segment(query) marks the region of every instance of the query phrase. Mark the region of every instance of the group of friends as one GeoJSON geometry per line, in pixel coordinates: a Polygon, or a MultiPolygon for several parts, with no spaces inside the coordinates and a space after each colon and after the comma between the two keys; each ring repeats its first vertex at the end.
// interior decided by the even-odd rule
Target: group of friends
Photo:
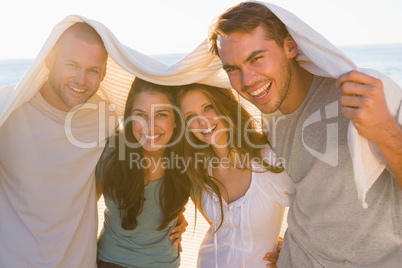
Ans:
{"type": "Polygon", "coordinates": [[[336,79],[312,74],[295,60],[299,50],[298,45],[281,20],[262,3],[244,2],[227,10],[211,25],[209,37],[210,52],[219,56],[232,88],[225,88],[198,83],[182,85],[161,85],[136,76],[127,97],[123,117],[119,120],[111,110],[99,117],[99,110],[85,107],[90,104],[106,103],[97,91],[107,72],[108,51],[96,30],[86,23],[77,22],[62,33],[45,61],[49,74],[37,94],[13,112],[0,127],[0,267],[180,267],[181,236],[187,224],[182,212],[190,198],[210,225],[199,249],[197,267],[398,267],[402,265],[402,120],[388,110],[382,80],[353,69],[336,79]],[[369,208],[363,208],[356,191],[353,161],[348,145],[348,127],[352,121],[360,136],[372,142],[387,164],[377,177],[364,198],[369,208]],[[341,112],[334,115],[331,122],[336,124],[336,145],[328,147],[329,132],[325,123],[306,129],[304,124],[316,110],[331,112],[328,107],[341,112]],[[332,165],[311,153],[305,143],[314,144],[315,151],[336,150],[336,164],[332,165]],[[96,202],[103,193],[106,206],[103,228],[98,238],[96,202]],[[262,124],[240,103],[237,94],[249,101],[263,113],[262,124]],[[66,131],[67,117],[73,138],[86,143],[95,142],[101,145],[83,148],[73,143],[66,131]],[[285,208],[289,206],[288,227],[282,242],[279,236],[285,208]],[[188,165],[176,165],[171,159],[187,160],[188,165]]]}

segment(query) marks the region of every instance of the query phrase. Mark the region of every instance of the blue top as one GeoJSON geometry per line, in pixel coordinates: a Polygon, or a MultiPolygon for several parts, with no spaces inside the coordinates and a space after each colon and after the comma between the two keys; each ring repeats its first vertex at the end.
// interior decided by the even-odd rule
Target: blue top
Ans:
{"type": "MultiPolygon", "coordinates": [[[[161,188],[163,179],[155,181],[150,181],[144,190],[144,194],[145,200],[143,209],[141,213],[137,218],[137,227],[132,230],[124,230],[121,226],[121,212],[111,198],[104,196],[106,207],[104,214],[104,224],[98,242],[98,257],[100,260],[117,264],[127,267],[145,267],[149,268],[172,267],[178,267],[180,263],[180,255],[178,250],[178,246],[173,246],[169,238],[170,232],[176,224],[176,220],[172,221],[166,228],[160,231],[157,230],[161,223],[163,218],[163,214],[159,204],[159,195],[161,188]]],[[[101,181],[100,176],[97,176],[97,180],[101,181]]]]}

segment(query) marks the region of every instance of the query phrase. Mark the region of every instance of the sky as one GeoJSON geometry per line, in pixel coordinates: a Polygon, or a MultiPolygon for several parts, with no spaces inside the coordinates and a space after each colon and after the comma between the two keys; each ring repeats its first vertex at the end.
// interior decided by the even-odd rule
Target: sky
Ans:
{"type": "MultiPolygon", "coordinates": [[[[213,19],[230,7],[242,1],[234,0],[161,0],[157,1],[149,0],[71,0],[67,1],[47,0],[5,0],[0,6],[0,60],[13,59],[31,59],[35,58],[55,25],[64,19],[67,15],[75,14],[99,21],[109,28],[122,43],[145,54],[188,53],[197,47],[207,36],[208,28],[213,19]]],[[[334,44],[339,46],[381,44],[402,44],[402,17],[400,13],[402,6],[402,0],[273,0],[268,1],[280,6],[295,14],[323,35],[334,44]]]]}

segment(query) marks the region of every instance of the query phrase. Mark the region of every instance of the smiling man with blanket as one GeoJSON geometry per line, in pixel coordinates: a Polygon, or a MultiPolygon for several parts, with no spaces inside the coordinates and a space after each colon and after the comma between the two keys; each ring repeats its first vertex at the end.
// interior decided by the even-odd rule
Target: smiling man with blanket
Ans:
{"type": "Polygon", "coordinates": [[[288,225],[277,267],[402,267],[402,165],[401,90],[396,84],[382,74],[367,70],[356,71],[356,66],[321,36],[292,14],[274,5],[245,2],[223,13],[211,27],[210,36],[211,49],[220,59],[233,87],[239,94],[253,103],[264,113],[264,129],[275,151],[286,160],[285,167],[296,184],[296,196],[288,213],[288,225]]]}

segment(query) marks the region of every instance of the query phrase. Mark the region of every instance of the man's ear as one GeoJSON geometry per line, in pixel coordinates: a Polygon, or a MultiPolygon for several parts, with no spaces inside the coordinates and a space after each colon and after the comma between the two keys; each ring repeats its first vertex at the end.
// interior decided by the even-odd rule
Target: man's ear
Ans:
{"type": "Polygon", "coordinates": [[[284,48],[286,55],[287,53],[288,58],[295,58],[298,52],[298,48],[296,43],[292,37],[291,37],[289,33],[286,38],[284,40],[284,48]]]}

